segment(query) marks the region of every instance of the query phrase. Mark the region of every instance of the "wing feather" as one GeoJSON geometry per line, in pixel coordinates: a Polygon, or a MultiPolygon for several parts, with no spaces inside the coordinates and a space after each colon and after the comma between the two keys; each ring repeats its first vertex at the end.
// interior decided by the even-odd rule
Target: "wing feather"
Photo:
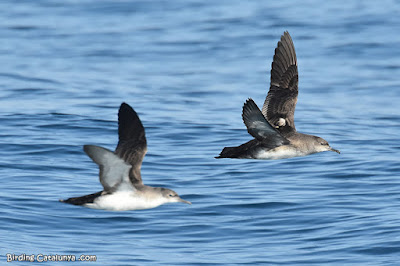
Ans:
{"type": "Polygon", "coordinates": [[[244,122],[250,135],[252,135],[254,138],[263,143],[270,148],[272,148],[283,145],[289,144],[288,140],[283,137],[277,130],[270,125],[263,115],[260,110],[255,103],[250,97],[246,102],[243,107],[243,111],[242,116],[244,122]]]}
{"type": "Polygon", "coordinates": [[[129,171],[131,169],[131,165],[127,164],[124,160],[120,158],[112,152],[107,149],[98,146],[90,145],[84,145],[84,150],[87,155],[99,166],[100,171],[99,176],[100,182],[104,188],[105,191],[112,191],[123,186],[130,187],[128,188],[132,189],[131,183],[128,177],[129,171]]]}
{"type": "Polygon", "coordinates": [[[145,131],[143,126],[137,114],[132,107],[125,103],[122,103],[119,110],[118,119],[119,129],[118,127],[119,141],[115,153],[126,162],[132,165],[129,175],[130,180],[134,184],[142,184],[141,172],[141,168],[142,162],[147,151],[147,143],[145,135],[145,131]]]}
{"type": "Polygon", "coordinates": [[[262,109],[262,113],[269,123],[279,131],[283,136],[296,131],[294,121],[294,115],[298,92],[298,77],[297,60],[293,42],[287,30],[281,37],[281,40],[279,41],[274,55],[271,72],[271,83],[270,88],[262,109]]]}

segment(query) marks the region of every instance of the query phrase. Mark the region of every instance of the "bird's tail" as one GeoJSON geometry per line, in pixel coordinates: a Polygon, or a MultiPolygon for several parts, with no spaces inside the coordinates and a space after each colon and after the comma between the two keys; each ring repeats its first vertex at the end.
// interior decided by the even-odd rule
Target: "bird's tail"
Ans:
{"type": "Polygon", "coordinates": [[[221,152],[219,155],[220,156],[214,157],[218,159],[223,158],[238,158],[239,156],[239,147],[225,147],[221,152]]]}
{"type": "Polygon", "coordinates": [[[95,193],[92,194],[79,197],[70,198],[65,200],[61,199],[59,201],[61,202],[70,204],[75,205],[83,205],[89,203],[93,203],[95,199],[105,193],[102,191],[95,193]]]}

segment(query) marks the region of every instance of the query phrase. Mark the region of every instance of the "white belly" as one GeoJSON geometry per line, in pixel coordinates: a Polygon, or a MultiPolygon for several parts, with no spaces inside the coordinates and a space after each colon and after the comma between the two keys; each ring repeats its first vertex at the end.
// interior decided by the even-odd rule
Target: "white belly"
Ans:
{"type": "Polygon", "coordinates": [[[137,210],[154,208],[164,203],[163,198],[150,198],[152,199],[140,197],[134,192],[130,191],[124,191],[122,192],[117,192],[107,195],[101,196],[93,201],[95,202],[86,204],[83,206],[95,209],[100,209],[112,211],[118,211],[137,210]]]}
{"type": "Polygon", "coordinates": [[[255,158],[258,159],[270,160],[281,159],[285,159],[295,157],[304,156],[305,154],[294,147],[292,146],[282,146],[269,150],[261,150],[257,153],[255,154],[255,158]]]}

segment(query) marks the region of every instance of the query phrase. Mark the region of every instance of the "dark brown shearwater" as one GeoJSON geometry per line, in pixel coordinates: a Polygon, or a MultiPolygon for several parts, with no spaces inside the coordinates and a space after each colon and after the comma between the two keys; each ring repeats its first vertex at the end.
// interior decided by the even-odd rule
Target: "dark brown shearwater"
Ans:
{"type": "Polygon", "coordinates": [[[294,46],[291,37],[287,31],[281,36],[276,49],[272,64],[270,88],[261,112],[252,99],[248,99],[243,107],[242,117],[249,133],[254,139],[237,147],[225,147],[217,158],[280,159],[302,156],[325,151],[333,151],[339,153],[339,150],[334,149],[329,145],[327,141],[317,136],[310,135],[297,132],[294,123],[294,114],[297,101],[298,91],[298,77],[297,60],[294,46]]]}

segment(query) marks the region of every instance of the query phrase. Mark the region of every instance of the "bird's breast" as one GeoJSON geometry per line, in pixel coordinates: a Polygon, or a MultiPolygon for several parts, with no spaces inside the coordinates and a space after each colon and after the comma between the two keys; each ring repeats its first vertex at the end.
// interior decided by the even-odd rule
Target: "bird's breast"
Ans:
{"type": "Polygon", "coordinates": [[[272,160],[279,159],[283,159],[301,156],[305,156],[302,152],[291,145],[285,145],[272,149],[269,150],[265,149],[259,149],[254,155],[255,158],[258,159],[272,160]]]}
{"type": "Polygon", "coordinates": [[[85,204],[85,206],[91,208],[96,209],[100,209],[112,211],[118,211],[137,210],[154,208],[166,202],[160,197],[154,197],[150,198],[148,197],[144,197],[138,193],[132,192],[123,191],[121,192],[117,192],[101,196],[95,199],[93,203],[85,204]]]}

